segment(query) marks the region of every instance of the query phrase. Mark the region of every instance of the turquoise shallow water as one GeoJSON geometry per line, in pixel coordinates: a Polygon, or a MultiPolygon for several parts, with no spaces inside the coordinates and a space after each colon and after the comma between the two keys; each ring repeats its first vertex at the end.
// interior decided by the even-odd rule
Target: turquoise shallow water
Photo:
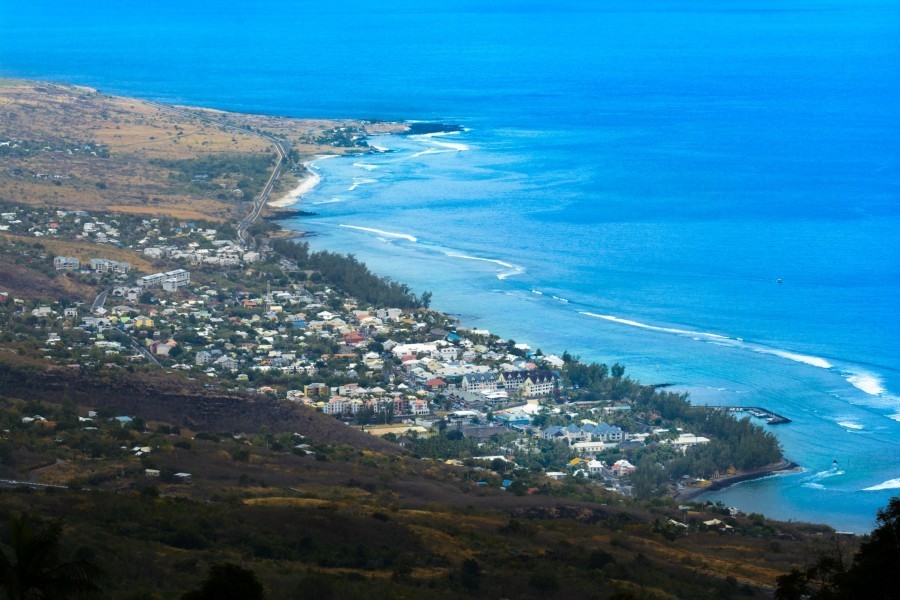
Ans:
{"type": "Polygon", "coordinates": [[[37,0],[21,8],[0,3],[0,74],[76,82],[115,92],[228,109],[292,115],[440,119],[461,123],[470,130],[450,136],[374,139],[390,153],[321,162],[322,184],[303,201],[320,215],[290,225],[316,232],[315,246],[354,252],[378,271],[435,293],[434,305],[476,325],[549,351],[569,350],[590,359],[625,362],[630,373],[649,383],[675,383],[702,403],[763,405],[795,420],[776,429],[788,456],[804,466],[805,472],[743,484],[713,495],[739,507],[782,518],[826,521],[841,529],[867,530],[877,508],[900,489],[900,330],[896,307],[900,286],[898,117],[900,17],[894,2],[787,1],[580,3],[452,1],[431,8],[400,0],[373,7],[355,0],[334,6],[282,1],[259,7],[230,2],[154,3],[153,8],[101,1],[77,8],[58,1],[37,0]]]}

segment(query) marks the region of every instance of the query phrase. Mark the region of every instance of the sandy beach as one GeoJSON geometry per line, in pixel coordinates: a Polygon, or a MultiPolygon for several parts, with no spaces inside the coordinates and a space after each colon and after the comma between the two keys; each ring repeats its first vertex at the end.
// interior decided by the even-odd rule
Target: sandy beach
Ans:
{"type": "Polygon", "coordinates": [[[312,159],[303,163],[304,168],[308,172],[308,176],[301,181],[298,186],[279,198],[269,201],[267,205],[274,208],[284,208],[292,205],[299,201],[304,195],[316,187],[321,180],[321,177],[313,167],[314,162],[336,157],[338,155],[318,155],[312,159]]]}

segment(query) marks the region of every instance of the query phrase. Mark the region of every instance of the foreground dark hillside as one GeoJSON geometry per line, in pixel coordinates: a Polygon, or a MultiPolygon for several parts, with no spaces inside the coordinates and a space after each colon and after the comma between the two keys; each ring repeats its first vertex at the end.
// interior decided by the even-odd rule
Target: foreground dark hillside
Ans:
{"type": "Polygon", "coordinates": [[[411,456],[398,447],[355,430],[327,416],[269,398],[229,397],[175,377],[138,378],[126,372],[102,377],[45,369],[9,356],[0,363],[3,425],[3,469],[8,479],[59,485],[50,488],[11,484],[0,491],[0,518],[28,510],[47,519],[64,518],[64,553],[93,561],[107,571],[101,586],[111,598],[175,598],[200,585],[210,565],[229,561],[255,571],[270,598],[387,597],[562,597],[735,598],[769,596],[777,578],[831,540],[828,528],[771,523],[758,516],[729,518],[715,507],[681,510],[664,504],[637,506],[589,486],[547,484],[538,492],[519,496],[499,489],[497,475],[467,467],[452,467],[411,456]],[[734,524],[734,533],[724,534],[700,524],[715,517],[734,524]],[[89,432],[77,418],[90,408],[98,412],[89,432]],[[134,421],[123,426],[107,417],[128,414],[134,421]],[[39,413],[46,420],[24,424],[21,418],[39,413]],[[689,530],[670,525],[669,518],[690,523],[689,530]],[[190,481],[180,481],[174,473],[191,473],[190,481]],[[137,457],[133,449],[141,447],[151,450],[137,457]]]}

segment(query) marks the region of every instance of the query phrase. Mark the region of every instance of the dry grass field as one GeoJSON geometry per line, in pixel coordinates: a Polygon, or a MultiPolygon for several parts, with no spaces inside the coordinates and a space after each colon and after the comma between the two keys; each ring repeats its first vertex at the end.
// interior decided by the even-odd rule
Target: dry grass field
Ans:
{"type": "MultiPolygon", "coordinates": [[[[309,156],[361,151],[353,144],[362,134],[403,130],[403,125],[349,121],[293,119],[180,107],[175,111],[141,100],[107,95],[85,87],[5,79],[0,82],[0,198],[16,203],[80,209],[225,220],[243,216],[247,204],[261,188],[260,179],[275,159],[273,144],[262,135],[234,130],[245,127],[290,141],[294,149],[290,160],[295,167],[309,156]]],[[[295,178],[286,170],[284,183],[276,191],[294,183],[295,178]]]]}

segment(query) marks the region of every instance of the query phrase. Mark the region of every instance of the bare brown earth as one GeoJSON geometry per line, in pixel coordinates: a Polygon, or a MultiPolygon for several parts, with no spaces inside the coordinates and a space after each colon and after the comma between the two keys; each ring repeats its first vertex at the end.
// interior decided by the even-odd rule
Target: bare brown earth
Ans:
{"type": "MultiPolygon", "coordinates": [[[[346,141],[335,137],[335,129],[376,133],[403,130],[402,125],[345,120],[317,120],[248,115],[200,109],[171,109],[137,99],[111,96],[86,87],[15,80],[0,80],[0,143],[19,144],[19,151],[4,155],[0,173],[0,198],[16,203],[88,210],[101,210],[221,220],[242,216],[251,197],[232,198],[229,193],[243,176],[234,172],[213,180],[214,189],[200,191],[154,160],[182,160],[276,154],[272,144],[261,135],[220,125],[224,123],[289,140],[297,152],[294,160],[317,154],[340,154],[361,149],[343,145],[346,141]],[[109,151],[94,154],[98,146],[109,151]]],[[[296,180],[288,173],[281,189],[296,180]]]]}
{"type": "Polygon", "coordinates": [[[0,386],[5,394],[40,401],[52,402],[61,397],[67,397],[77,404],[94,408],[113,407],[120,414],[138,414],[147,420],[167,422],[196,431],[256,432],[263,426],[274,432],[295,432],[319,440],[350,445],[362,449],[396,452],[397,446],[358,431],[326,415],[263,395],[252,397],[213,391],[179,377],[168,377],[164,374],[107,374],[101,379],[84,375],[65,367],[36,368],[27,366],[14,355],[2,355],[0,359],[0,386]]]}

